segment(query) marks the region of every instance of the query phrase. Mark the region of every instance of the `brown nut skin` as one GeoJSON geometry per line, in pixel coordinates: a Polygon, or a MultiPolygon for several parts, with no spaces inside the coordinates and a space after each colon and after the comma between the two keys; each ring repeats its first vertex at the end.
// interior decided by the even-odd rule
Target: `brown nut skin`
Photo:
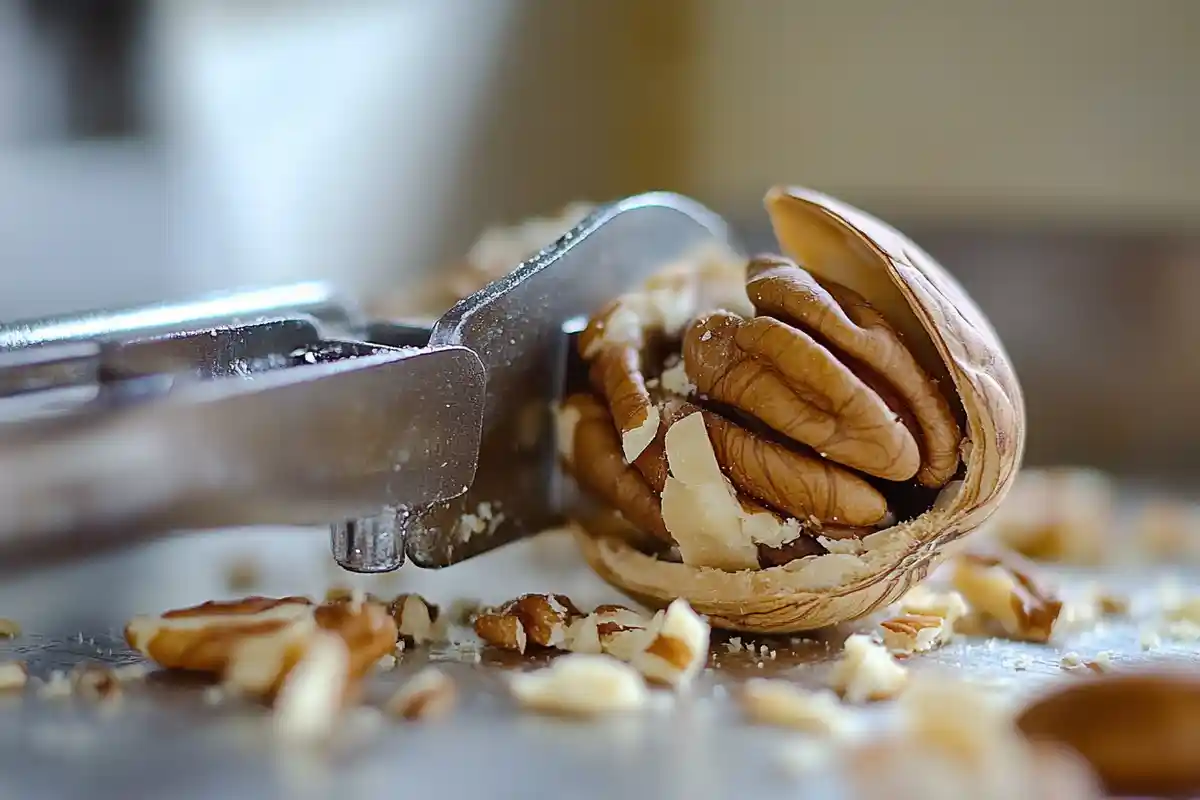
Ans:
{"type": "Polygon", "coordinates": [[[1072,684],[1031,703],[1017,718],[1017,725],[1027,738],[1037,742],[1052,742],[1070,747],[1090,763],[1110,795],[1139,796],[1194,796],[1200,793],[1200,678],[1187,674],[1129,674],[1110,675],[1072,684]]]}
{"type": "MultiPolygon", "coordinates": [[[[830,197],[803,188],[776,188],[767,193],[766,206],[783,252],[823,284],[834,284],[862,299],[885,321],[928,377],[949,394],[965,436],[955,449],[965,467],[940,492],[929,511],[865,537],[862,555],[825,555],[766,568],[731,571],[672,562],[635,549],[630,543],[577,528],[579,544],[590,565],[604,579],[650,607],[661,607],[681,596],[716,627],[751,632],[793,632],[824,627],[860,617],[893,602],[923,579],[943,557],[946,546],[977,528],[993,512],[1009,490],[1023,453],[1026,427],[1023,400],[1015,374],[991,325],[954,279],[911,240],[878,219],[830,197]]],[[[880,388],[859,374],[881,396],[894,393],[911,398],[912,422],[925,456],[917,473],[922,482],[937,482],[950,458],[945,439],[920,418],[935,402],[911,385],[880,388]]],[[[871,318],[861,310],[844,312],[860,330],[856,353],[871,353],[871,318]]]]}

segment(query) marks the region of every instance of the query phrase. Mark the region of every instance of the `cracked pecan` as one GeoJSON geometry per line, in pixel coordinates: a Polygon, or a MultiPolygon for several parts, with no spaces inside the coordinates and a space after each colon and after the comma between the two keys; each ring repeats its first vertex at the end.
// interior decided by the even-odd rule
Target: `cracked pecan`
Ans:
{"type": "Polygon", "coordinates": [[[883,223],[813,192],[777,189],[768,194],[768,210],[786,256],[772,255],[690,269],[677,266],[595,313],[578,343],[589,370],[590,390],[570,395],[559,412],[559,446],[566,466],[582,487],[622,515],[646,540],[612,538],[596,528],[582,531],[584,553],[603,578],[660,607],[682,595],[720,627],[761,631],[802,630],[858,616],[895,599],[923,576],[942,545],[975,528],[990,514],[1010,486],[1023,443],[1024,420],[1019,389],[993,332],[971,302],[932,259],[883,223]],[[863,593],[842,591],[847,584],[863,586],[863,593]]]}

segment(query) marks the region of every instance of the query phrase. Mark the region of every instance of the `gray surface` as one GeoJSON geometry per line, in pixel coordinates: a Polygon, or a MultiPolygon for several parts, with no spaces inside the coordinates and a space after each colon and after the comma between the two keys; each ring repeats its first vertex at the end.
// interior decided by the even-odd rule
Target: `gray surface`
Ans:
{"type": "MultiPolygon", "coordinates": [[[[256,708],[205,705],[200,684],[157,676],[129,687],[121,705],[102,711],[78,699],[40,699],[32,689],[23,697],[0,698],[0,798],[82,797],[111,798],[309,797],[375,800],[384,796],[609,798],[618,797],[706,798],[836,796],[833,775],[794,776],[786,756],[801,743],[797,735],[743,725],[727,691],[746,676],[779,675],[819,686],[842,631],[814,641],[763,639],[778,657],[764,660],[716,647],[713,665],[691,695],[638,716],[599,723],[574,723],[536,717],[517,711],[503,691],[502,673],[520,660],[482,653],[466,634],[455,633],[455,645],[407,653],[397,670],[374,677],[369,699],[375,701],[430,659],[461,680],[465,700],[454,718],[422,727],[351,716],[336,747],[315,751],[284,747],[271,737],[270,718],[256,708]]],[[[583,606],[620,598],[584,568],[568,538],[556,535],[528,540],[444,571],[405,568],[389,576],[349,576],[332,570],[324,530],[284,529],[224,533],[175,539],[81,565],[25,576],[0,587],[0,614],[21,620],[27,635],[0,646],[0,657],[26,658],[39,676],[87,658],[118,662],[132,658],[118,637],[127,617],[229,595],[224,576],[228,565],[252,555],[263,567],[259,590],[267,594],[319,593],[334,582],[354,584],[383,594],[417,590],[442,603],[466,596],[493,603],[524,591],[565,590],[583,606]]],[[[1000,692],[1022,695],[1058,680],[1075,680],[1058,666],[1062,653],[1072,649],[1085,658],[1110,649],[1119,668],[1163,660],[1198,664],[1195,644],[1169,645],[1145,654],[1136,645],[1137,622],[1103,624],[1053,647],[967,640],[911,662],[918,669],[938,668],[967,674],[1000,692]]],[[[1153,615],[1154,585],[1166,573],[1149,571],[1105,579],[1105,585],[1128,585],[1141,593],[1135,606],[1140,616],[1153,615]]],[[[1066,574],[1067,593],[1082,593],[1096,574],[1066,574]]],[[[865,723],[883,722],[888,712],[881,708],[866,713],[865,723]]]]}

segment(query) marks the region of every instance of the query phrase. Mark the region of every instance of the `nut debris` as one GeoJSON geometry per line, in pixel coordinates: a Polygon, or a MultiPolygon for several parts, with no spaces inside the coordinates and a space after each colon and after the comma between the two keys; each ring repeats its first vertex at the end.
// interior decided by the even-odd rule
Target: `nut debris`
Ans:
{"type": "Polygon", "coordinates": [[[1017,726],[1032,741],[1053,743],[1071,748],[1090,763],[1110,794],[1133,796],[1192,796],[1200,792],[1200,759],[1195,758],[1200,737],[1200,682],[1194,675],[1165,673],[1157,674],[1113,673],[1064,686],[1029,704],[1017,718],[1017,726]]]}
{"type": "Polygon", "coordinates": [[[120,698],[122,691],[120,680],[113,669],[101,664],[79,664],[72,671],[69,677],[74,693],[88,700],[96,702],[103,701],[114,701],[120,698]]]}
{"type": "Polygon", "coordinates": [[[1096,470],[1072,467],[1059,467],[1047,469],[1022,471],[1005,501],[985,525],[985,529],[1003,546],[1033,560],[1090,566],[1102,563],[1106,552],[1105,538],[1115,516],[1116,492],[1110,477],[1096,470]]]}
{"type": "Polygon", "coordinates": [[[13,691],[21,689],[25,686],[28,680],[28,674],[26,666],[23,662],[15,661],[0,662],[0,691],[13,691]]]}
{"type": "Polygon", "coordinates": [[[885,645],[890,652],[904,655],[931,650],[951,640],[955,631],[955,623],[967,614],[966,600],[956,591],[938,592],[923,586],[917,586],[904,595],[898,604],[902,613],[880,622],[881,634],[885,645]]]}
{"type": "Polygon", "coordinates": [[[884,620],[879,624],[884,645],[892,654],[907,655],[931,650],[944,644],[952,635],[953,629],[944,618],[932,615],[906,614],[884,620]]]}
{"type": "Polygon", "coordinates": [[[705,664],[709,651],[710,628],[707,622],[694,612],[685,600],[677,599],[653,619],[644,636],[645,645],[629,662],[650,681],[679,687],[686,685],[705,664]]]}
{"type": "Polygon", "coordinates": [[[385,607],[375,602],[335,602],[316,605],[302,597],[278,598],[250,597],[239,601],[211,602],[159,615],[133,618],[125,628],[126,639],[133,648],[163,667],[220,675],[229,690],[269,698],[276,694],[291,669],[306,657],[307,649],[325,633],[337,634],[347,646],[349,655],[348,682],[357,682],[382,655],[391,651],[397,638],[396,626],[385,607]]]}
{"type": "Polygon", "coordinates": [[[565,645],[567,649],[574,652],[598,654],[605,653],[627,662],[632,661],[636,654],[644,649],[646,642],[646,630],[652,619],[626,607],[617,605],[600,605],[590,614],[571,623],[567,631],[565,645]]]}
{"type": "Polygon", "coordinates": [[[311,639],[304,653],[283,680],[274,704],[274,726],[277,733],[283,739],[299,742],[320,740],[328,737],[341,710],[343,699],[350,674],[351,659],[346,643],[338,634],[320,631],[311,639]]]}
{"type": "Polygon", "coordinates": [[[409,646],[425,644],[435,639],[435,625],[439,616],[439,608],[418,594],[402,594],[395,597],[389,607],[396,625],[399,637],[409,646]]]}
{"type": "Polygon", "coordinates": [[[565,595],[526,594],[512,600],[492,611],[482,612],[475,617],[474,628],[476,634],[488,644],[522,653],[530,646],[562,648],[567,642],[569,625],[583,615],[565,595]]]}
{"type": "Polygon", "coordinates": [[[885,648],[875,643],[867,635],[855,634],[846,640],[841,658],[835,665],[830,677],[831,686],[848,702],[853,703],[890,699],[898,695],[905,687],[908,675],[907,670],[897,662],[885,648]]]}
{"type": "Polygon", "coordinates": [[[876,738],[846,751],[842,767],[859,796],[899,798],[977,798],[1001,800],[1023,797],[1063,800],[1102,797],[1094,778],[1079,760],[1056,749],[1027,743],[1017,734],[1008,715],[979,689],[952,681],[917,680],[900,701],[901,729],[898,733],[876,738]]]}
{"type": "Polygon", "coordinates": [[[58,699],[70,696],[73,691],[72,681],[64,670],[54,670],[49,675],[46,681],[37,688],[37,696],[48,699],[58,699]]]}
{"type": "Polygon", "coordinates": [[[847,723],[847,713],[840,704],[836,695],[828,691],[808,691],[784,680],[754,678],[745,682],[740,696],[742,709],[748,719],[755,723],[788,728],[824,736],[837,736],[845,730],[847,723]]]}
{"type": "Polygon", "coordinates": [[[14,638],[19,637],[22,633],[22,628],[16,621],[8,618],[0,618],[0,638],[14,638]]]}
{"type": "Polygon", "coordinates": [[[968,554],[959,557],[954,565],[951,581],[972,609],[997,622],[1008,637],[1017,640],[1045,643],[1049,641],[1063,607],[1063,602],[1048,589],[1039,585],[1032,576],[1031,569],[1014,556],[993,556],[968,554]]]}
{"type": "Polygon", "coordinates": [[[1096,594],[1096,605],[1102,615],[1111,617],[1118,616],[1125,616],[1129,614],[1131,606],[1130,599],[1126,596],[1107,591],[1103,591],[1096,594]]]}
{"type": "Polygon", "coordinates": [[[572,716],[594,716],[603,714],[634,711],[643,707],[648,702],[649,694],[642,676],[632,667],[609,656],[585,654],[569,654],[555,660],[549,667],[532,672],[513,675],[510,679],[510,690],[521,705],[532,710],[553,714],[572,716]]]}
{"type": "Polygon", "coordinates": [[[385,705],[385,711],[408,720],[431,720],[445,716],[452,711],[457,701],[457,690],[454,681],[436,668],[426,668],[410,679],[391,696],[385,705]]]}

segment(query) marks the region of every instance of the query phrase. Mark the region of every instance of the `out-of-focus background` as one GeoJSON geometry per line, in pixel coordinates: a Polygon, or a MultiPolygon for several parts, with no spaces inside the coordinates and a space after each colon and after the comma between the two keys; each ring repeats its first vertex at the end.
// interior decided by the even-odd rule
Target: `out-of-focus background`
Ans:
{"type": "Polygon", "coordinates": [[[461,255],[484,226],[553,210],[574,199],[602,200],[654,187],[692,194],[728,216],[759,247],[769,244],[758,199],[773,182],[801,182],[858,203],[911,233],[960,277],[1001,331],[1026,387],[1031,423],[1029,463],[1080,462],[1187,483],[1200,468],[1200,355],[1194,309],[1200,297],[1200,5],[1196,0],[808,1],[626,0],[592,3],[533,0],[424,0],[140,2],[136,0],[0,0],[0,319],[177,297],[227,287],[329,277],[355,293],[404,292],[405,282],[461,255]]]}

